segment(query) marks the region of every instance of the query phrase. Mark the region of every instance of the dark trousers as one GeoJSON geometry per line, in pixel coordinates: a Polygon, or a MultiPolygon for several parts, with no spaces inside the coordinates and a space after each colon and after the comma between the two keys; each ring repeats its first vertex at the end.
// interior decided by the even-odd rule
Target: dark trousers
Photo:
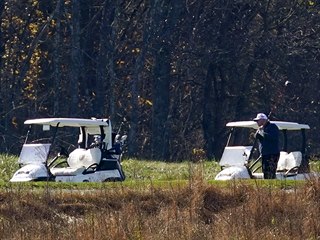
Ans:
{"type": "Polygon", "coordinates": [[[277,165],[279,158],[280,154],[273,154],[269,155],[263,155],[262,158],[262,169],[264,177],[264,179],[275,179],[276,177],[276,173],[277,165]]]}

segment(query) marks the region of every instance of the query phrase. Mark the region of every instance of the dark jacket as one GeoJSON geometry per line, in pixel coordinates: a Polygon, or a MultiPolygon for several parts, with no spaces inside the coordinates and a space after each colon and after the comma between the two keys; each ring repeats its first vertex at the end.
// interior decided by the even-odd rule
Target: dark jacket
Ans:
{"type": "Polygon", "coordinates": [[[280,153],[279,144],[279,130],[277,126],[275,124],[271,123],[268,121],[266,125],[264,127],[264,134],[263,136],[258,133],[257,132],[256,136],[259,141],[259,148],[261,156],[273,154],[278,154],[280,153]]]}

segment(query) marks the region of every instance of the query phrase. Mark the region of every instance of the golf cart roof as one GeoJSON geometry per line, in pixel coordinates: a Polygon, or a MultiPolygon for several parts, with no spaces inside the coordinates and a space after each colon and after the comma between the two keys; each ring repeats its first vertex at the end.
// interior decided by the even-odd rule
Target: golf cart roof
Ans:
{"type": "MultiPolygon", "coordinates": [[[[275,124],[278,126],[279,130],[297,130],[306,129],[310,129],[309,125],[305,124],[301,124],[294,122],[276,121],[270,121],[270,122],[275,124]]],[[[235,122],[230,122],[225,125],[228,127],[237,127],[250,128],[257,129],[258,127],[257,123],[254,121],[239,121],[235,122]]]]}
{"type": "Polygon", "coordinates": [[[90,119],[70,118],[42,118],[38,119],[33,119],[27,120],[23,123],[26,124],[49,125],[55,127],[65,127],[65,126],[72,127],[90,127],[105,126],[109,126],[109,122],[107,120],[109,119],[90,119]]]}

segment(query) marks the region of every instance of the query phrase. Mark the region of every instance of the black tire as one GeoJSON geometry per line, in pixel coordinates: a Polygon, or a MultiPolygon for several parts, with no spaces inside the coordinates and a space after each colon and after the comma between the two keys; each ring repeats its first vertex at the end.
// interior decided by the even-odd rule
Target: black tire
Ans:
{"type": "Polygon", "coordinates": [[[108,178],[103,181],[104,182],[117,182],[122,181],[122,179],[117,177],[110,177],[112,178],[108,178]]]}

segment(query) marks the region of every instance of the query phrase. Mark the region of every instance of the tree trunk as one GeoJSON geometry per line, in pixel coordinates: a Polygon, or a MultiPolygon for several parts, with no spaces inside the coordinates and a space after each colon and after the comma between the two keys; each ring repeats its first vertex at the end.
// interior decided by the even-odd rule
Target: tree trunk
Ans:
{"type": "Polygon", "coordinates": [[[97,60],[96,81],[95,92],[96,94],[93,106],[94,114],[104,118],[105,110],[105,101],[109,98],[109,94],[105,94],[107,89],[110,93],[113,90],[107,86],[108,73],[109,69],[108,62],[108,58],[111,54],[113,52],[111,34],[112,36],[112,23],[114,20],[114,13],[115,9],[114,5],[110,4],[109,5],[109,1],[105,1],[103,8],[100,28],[100,32],[99,39],[100,39],[99,50],[97,60]]]}
{"type": "Polygon", "coordinates": [[[138,103],[138,84],[141,80],[140,79],[140,72],[142,71],[144,62],[146,48],[145,50],[145,44],[143,44],[143,46],[135,62],[134,76],[131,82],[131,96],[132,94],[130,121],[129,142],[128,146],[129,144],[128,153],[129,157],[135,157],[137,156],[138,148],[138,143],[135,139],[137,135],[138,119],[139,108],[138,103]]]}
{"type": "Polygon", "coordinates": [[[63,46],[61,39],[61,23],[63,3],[61,0],[59,0],[57,4],[56,23],[56,32],[54,37],[54,41],[53,62],[53,71],[54,79],[53,84],[54,84],[53,88],[55,89],[53,99],[53,116],[56,116],[60,114],[60,102],[61,104],[60,96],[61,98],[60,93],[63,87],[62,88],[61,82],[62,84],[61,63],[61,57],[62,55],[61,46],[63,46]]]}
{"type": "Polygon", "coordinates": [[[134,65],[134,72],[133,77],[131,81],[131,92],[132,98],[131,102],[130,125],[130,129],[128,135],[128,157],[138,157],[139,145],[138,141],[136,141],[138,132],[139,122],[139,115],[140,111],[138,101],[139,96],[138,91],[139,91],[138,86],[143,81],[143,77],[141,77],[141,73],[143,72],[144,68],[146,52],[148,51],[149,42],[148,41],[150,36],[149,34],[148,27],[149,27],[148,23],[144,23],[142,31],[143,37],[139,53],[136,53],[139,55],[135,58],[134,65]]]}
{"type": "Polygon", "coordinates": [[[80,17],[81,19],[80,12],[80,5],[79,1],[72,1],[72,21],[71,32],[72,36],[71,37],[71,63],[70,88],[71,103],[70,101],[69,115],[72,117],[76,117],[78,113],[79,95],[79,82],[81,82],[81,78],[80,71],[81,73],[82,62],[80,50],[80,17]]]}
{"type": "Polygon", "coordinates": [[[244,115],[248,115],[245,113],[246,111],[250,112],[253,110],[248,108],[248,97],[247,97],[250,91],[250,87],[248,87],[252,84],[253,80],[254,72],[256,68],[256,61],[254,58],[251,63],[250,63],[244,76],[243,79],[239,78],[239,89],[238,96],[235,109],[235,119],[239,119],[244,115]]]}
{"type": "MultiPolygon", "coordinates": [[[[5,52],[5,43],[2,31],[2,28],[0,28],[0,78],[1,82],[2,84],[3,83],[3,78],[2,80],[3,72],[3,66],[2,68],[3,61],[2,63],[3,56],[5,52]]],[[[2,24],[3,15],[4,5],[5,1],[0,1],[0,27],[2,24]]],[[[4,112],[3,111],[3,106],[4,102],[3,95],[4,94],[1,94],[0,99],[0,113],[4,112]]],[[[0,86],[0,92],[2,93],[3,84],[0,85],[0,86]]]]}
{"type": "Polygon", "coordinates": [[[215,67],[212,63],[208,65],[207,73],[204,84],[203,103],[202,102],[203,110],[203,128],[205,144],[204,149],[205,147],[206,154],[208,159],[213,159],[217,157],[216,147],[217,135],[218,128],[217,118],[220,114],[219,115],[218,98],[218,93],[216,88],[215,90],[216,83],[217,81],[215,71],[215,67]]]}
{"type": "Polygon", "coordinates": [[[152,94],[152,100],[153,104],[152,109],[152,137],[151,144],[152,158],[158,160],[165,160],[169,159],[170,152],[169,149],[169,128],[168,119],[170,99],[169,96],[170,74],[171,51],[170,38],[170,28],[167,21],[171,21],[170,17],[168,13],[171,9],[171,4],[166,2],[166,0],[156,1],[151,3],[152,9],[152,21],[151,25],[153,30],[154,52],[155,59],[153,75],[152,94]]]}
{"type": "Polygon", "coordinates": [[[153,87],[153,101],[152,124],[152,158],[159,160],[163,160],[168,159],[169,155],[169,147],[168,130],[169,132],[167,121],[169,110],[169,94],[170,72],[170,52],[167,46],[162,45],[159,49],[156,56],[153,87]]]}

